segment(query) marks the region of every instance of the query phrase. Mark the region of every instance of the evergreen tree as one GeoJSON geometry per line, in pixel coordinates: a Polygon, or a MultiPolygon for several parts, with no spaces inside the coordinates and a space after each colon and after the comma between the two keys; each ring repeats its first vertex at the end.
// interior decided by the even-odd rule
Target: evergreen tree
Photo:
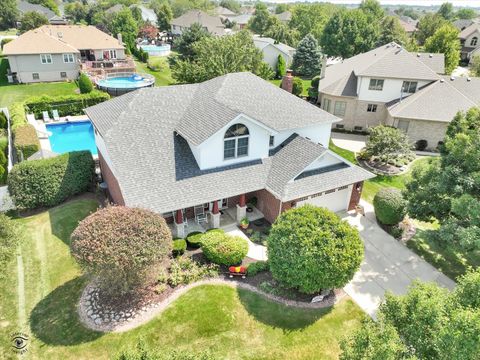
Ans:
{"type": "Polygon", "coordinates": [[[170,23],[173,17],[173,13],[171,8],[168,2],[164,2],[158,6],[159,7],[155,9],[155,12],[157,16],[157,25],[160,31],[170,31],[171,25],[170,27],[170,23]]]}
{"type": "Polygon", "coordinates": [[[321,50],[318,44],[316,39],[310,33],[301,40],[295,53],[293,59],[292,68],[297,74],[309,77],[312,77],[320,73],[321,65],[321,59],[322,55],[321,50]]]}
{"type": "Polygon", "coordinates": [[[380,36],[378,41],[378,45],[382,45],[394,42],[403,46],[405,46],[409,43],[409,39],[398,18],[393,16],[386,16],[383,20],[381,26],[381,31],[380,36]]]}
{"type": "Polygon", "coordinates": [[[176,50],[181,54],[181,59],[186,60],[193,60],[195,56],[195,50],[193,46],[195,43],[207,37],[211,36],[209,32],[204,29],[200,24],[194,23],[187,29],[183,31],[181,36],[176,39],[174,43],[176,50]]]}
{"type": "Polygon", "coordinates": [[[286,63],[284,58],[282,55],[278,55],[276,67],[276,77],[278,78],[282,78],[286,73],[286,63]]]}

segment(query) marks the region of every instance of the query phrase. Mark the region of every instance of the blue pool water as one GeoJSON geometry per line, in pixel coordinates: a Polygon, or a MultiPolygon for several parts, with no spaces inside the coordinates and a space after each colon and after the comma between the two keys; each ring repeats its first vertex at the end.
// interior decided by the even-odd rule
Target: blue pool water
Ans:
{"type": "Polygon", "coordinates": [[[142,45],[140,46],[142,50],[146,51],[149,55],[154,56],[168,56],[170,53],[171,48],[169,44],[164,45],[160,46],[154,45],[142,45]]]}
{"type": "Polygon", "coordinates": [[[134,75],[126,77],[118,77],[100,80],[96,83],[100,86],[105,88],[128,89],[134,89],[149,86],[153,83],[150,80],[146,79],[139,75],[134,75]]]}
{"type": "Polygon", "coordinates": [[[72,151],[85,150],[89,150],[92,154],[97,155],[97,150],[95,142],[93,126],[90,121],[84,121],[80,122],[76,122],[57,124],[46,124],[47,131],[51,132],[52,134],[49,139],[51,145],[52,151],[60,154],[72,151]]]}

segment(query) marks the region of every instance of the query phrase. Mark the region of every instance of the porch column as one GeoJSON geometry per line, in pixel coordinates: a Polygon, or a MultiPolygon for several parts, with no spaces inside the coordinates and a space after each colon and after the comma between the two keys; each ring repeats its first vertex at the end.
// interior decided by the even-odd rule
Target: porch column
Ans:
{"type": "Polygon", "coordinates": [[[239,224],[241,220],[245,217],[246,217],[246,199],[245,194],[242,194],[240,195],[239,204],[237,204],[237,212],[236,216],[237,224],[239,224]]]}
{"type": "Polygon", "coordinates": [[[176,236],[179,238],[184,238],[185,236],[185,227],[183,223],[183,219],[182,210],[180,209],[176,211],[175,216],[175,228],[176,236]]]}
{"type": "Polygon", "coordinates": [[[211,214],[211,222],[212,228],[219,228],[220,226],[220,214],[218,204],[218,200],[214,200],[213,202],[213,206],[211,214]]]}

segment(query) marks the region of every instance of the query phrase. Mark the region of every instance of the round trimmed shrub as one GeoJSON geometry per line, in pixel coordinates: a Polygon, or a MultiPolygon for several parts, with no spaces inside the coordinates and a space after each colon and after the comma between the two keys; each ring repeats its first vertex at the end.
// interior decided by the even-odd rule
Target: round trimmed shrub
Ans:
{"type": "Polygon", "coordinates": [[[360,266],[364,253],[364,248],[357,229],[351,226],[329,210],[311,205],[307,205],[291,209],[281,214],[273,224],[267,240],[268,254],[268,264],[273,277],[280,283],[289,288],[294,288],[304,293],[309,294],[317,293],[323,289],[340,288],[350,281],[360,266]]]}
{"type": "Polygon", "coordinates": [[[183,254],[185,251],[187,247],[187,243],[186,243],[185,239],[174,239],[173,242],[173,246],[172,253],[174,256],[178,256],[183,254]]]}
{"type": "Polygon", "coordinates": [[[74,257],[84,272],[97,280],[99,285],[107,294],[114,296],[127,294],[138,288],[149,284],[154,281],[161,267],[167,268],[169,256],[172,250],[172,237],[168,226],[162,216],[148,210],[118,206],[112,206],[97,211],[82,221],[71,235],[71,252],[74,257]]]}
{"type": "Polygon", "coordinates": [[[197,248],[201,247],[201,243],[202,235],[204,234],[203,232],[195,231],[190,233],[189,233],[186,238],[187,245],[192,248],[197,248]]]}
{"type": "Polygon", "coordinates": [[[302,94],[303,90],[303,83],[300,77],[294,77],[293,82],[292,90],[292,94],[293,94],[299,97],[302,94]]]}
{"type": "Polygon", "coordinates": [[[403,197],[400,190],[395,188],[384,188],[379,191],[375,196],[373,202],[375,213],[377,218],[380,223],[387,225],[395,225],[402,221],[406,213],[407,202],[403,197]]]}
{"type": "Polygon", "coordinates": [[[81,73],[78,80],[78,85],[81,94],[84,94],[92,92],[93,88],[93,85],[90,79],[86,74],[82,73],[81,73]]]}
{"type": "Polygon", "coordinates": [[[202,240],[202,249],[205,256],[211,261],[220,265],[234,265],[239,264],[248,253],[248,243],[244,238],[237,236],[232,236],[224,233],[216,232],[208,232],[203,235],[202,240]]]}

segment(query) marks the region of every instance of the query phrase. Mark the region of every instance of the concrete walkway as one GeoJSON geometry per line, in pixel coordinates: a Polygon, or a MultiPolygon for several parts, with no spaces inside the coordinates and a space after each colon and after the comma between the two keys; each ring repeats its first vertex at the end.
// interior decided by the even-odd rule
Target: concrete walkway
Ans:
{"type": "Polygon", "coordinates": [[[358,152],[365,147],[367,137],[365,135],[349,134],[345,133],[331,132],[331,139],[335,145],[341,148],[354,152],[358,152]]]}
{"type": "Polygon", "coordinates": [[[243,238],[247,240],[249,247],[248,251],[247,256],[253,259],[258,260],[267,261],[267,249],[265,246],[253,243],[235,224],[227,226],[221,228],[228,234],[234,236],[238,236],[243,238]]]}
{"type": "Polygon", "coordinates": [[[418,279],[428,282],[435,282],[444,287],[452,290],[456,283],[447,277],[380,228],[376,221],[372,205],[363,201],[361,202],[365,209],[366,216],[351,214],[343,214],[342,218],[358,228],[365,245],[365,257],[360,269],[350,283],[346,285],[344,289],[362,309],[374,318],[380,304],[383,300],[386,290],[398,295],[405,294],[413,280],[418,279]]]}

